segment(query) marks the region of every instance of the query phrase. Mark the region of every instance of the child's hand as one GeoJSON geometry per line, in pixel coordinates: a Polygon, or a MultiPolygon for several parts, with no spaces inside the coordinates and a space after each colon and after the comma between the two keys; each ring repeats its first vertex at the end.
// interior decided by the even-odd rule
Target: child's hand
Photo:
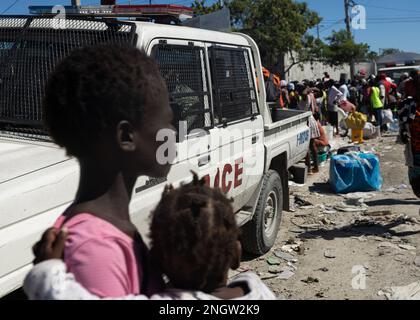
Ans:
{"type": "Polygon", "coordinates": [[[36,264],[46,260],[53,259],[62,259],[64,251],[65,242],[67,235],[67,229],[63,228],[64,229],[59,230],[55,228],[48,228],[44,233],[41,238],[33,247],[33,252],[35,256],[33,263],[36,264]]]}

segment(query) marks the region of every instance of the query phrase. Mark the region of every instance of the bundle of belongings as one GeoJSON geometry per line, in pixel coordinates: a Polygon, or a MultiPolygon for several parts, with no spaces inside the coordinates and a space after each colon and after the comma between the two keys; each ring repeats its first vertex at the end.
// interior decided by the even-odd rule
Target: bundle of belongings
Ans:
{"type": "Polygon", "coordinates": [[[360,152],[349,147],[348,149],[332,157],[330,167],[330,184],[336,193],[343,194],[354,192],[363,192],[379,190],[381,189],[383,181],[381,175],[379,158],[373,154],[360,152]]]}
{"type": "Polygon", "coordinates": [[[365,127],[367,120],[367,116],[364,114],[360,112],[353,112],[347,117],[346,122],[346,124],[349,129],[356,130],[363,130],[365,127]]]}

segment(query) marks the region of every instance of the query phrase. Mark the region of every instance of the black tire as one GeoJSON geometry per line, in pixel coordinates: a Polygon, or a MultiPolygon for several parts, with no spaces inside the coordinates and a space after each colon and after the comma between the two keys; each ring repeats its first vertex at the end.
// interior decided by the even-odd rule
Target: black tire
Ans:
{"type": "Polygon", "coordinates": [[[278,173],[274,170],[270,170],[263,176],[262,188],[258,198],[256,209],[253,218],[243,226],[241,240],[244,250],[252,254],[261,255],[266,253],[271,249],[275,242],[282,218],[283,200],[283,194],[282,181],[278,173]],[[265,225],[266,211],[267,204],[276,203],[276,207],[274,210],[274,217],[268,227],[265,225]],[[277,199],[273,199],[273,191],[277,199]]]}

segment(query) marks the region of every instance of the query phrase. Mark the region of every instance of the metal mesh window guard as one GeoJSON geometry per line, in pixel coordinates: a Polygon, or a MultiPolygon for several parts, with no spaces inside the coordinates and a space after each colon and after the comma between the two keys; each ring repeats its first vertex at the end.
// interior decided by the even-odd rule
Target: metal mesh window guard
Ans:
{"type": "Polygon", "coordinates": [[[253,77],[253,73],[251,69],[248,52],[244,49],[228,48],[221,48],[216,46],[210,48],[210,58],[214,95],[214,102],[215,108],[218,112],[219,122],[229,122],[246,118],[258,113],[253,77]]]}
{"type": "Polygon", "coordinates": [[[133,44],[135,39],[135,25],[128,22],[70,18],[61,20],[52,18],[25,16],[1,16],[0,21],[0,126],[4,129],[25,133],[31,133],[46,134],[43,124],[42,102],[45,90],[45,85],[50,73],[58,62],[68,55],[72,50],[83,47],[102,43],[133,44]]]}
{"type": "Polygon", "coordinates": [[[180,121],[187,121],[187,133],[194,129],[210,128],[212,125],[210,102],[203,47],[163,44],[154,46],[152,55],[155,59],[166,82],[170,96],[171,106],[174,113],[174,119],[173,124],[178,130],[180,121]]]}

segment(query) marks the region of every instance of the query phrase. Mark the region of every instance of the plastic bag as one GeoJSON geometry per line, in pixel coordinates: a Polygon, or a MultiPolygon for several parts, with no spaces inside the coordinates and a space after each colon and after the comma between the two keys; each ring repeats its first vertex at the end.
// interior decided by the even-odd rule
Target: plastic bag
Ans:
{"type": "Polygon", "coordinates": [[[363,132],[364,138],[368,139],[372,139],[374,137],[376,128],[375,127],[372,123],[368,122],[367,122],[364,127],[363,132]]]}
{"type": "Polygon", "coordinates": [[[382,124],[388,124],[393,123],[394,120],[392,110],[388,109],[386,109],[382,111],[383,120],[382,118],[382,124]]]}
{"type": "Polygon", "coordinates": [[[330,185],[332,186],[336,193],[342,194],[354,192],[363,192],[380,190],[383,182],[380,171],[380,163],[378,158],[375,154],[357,153],[349,153],[344,155],[336,155],[332,157],[330,167],[330,185]]]}
{"type": "Polygon", "coordinates": [[[348,128],[355,130],[363,130],[365,126],[367,121],[367,117],[365,114],[358,112],[354,112],[350,114],[346,120],[346,124],[348,128]]]}

